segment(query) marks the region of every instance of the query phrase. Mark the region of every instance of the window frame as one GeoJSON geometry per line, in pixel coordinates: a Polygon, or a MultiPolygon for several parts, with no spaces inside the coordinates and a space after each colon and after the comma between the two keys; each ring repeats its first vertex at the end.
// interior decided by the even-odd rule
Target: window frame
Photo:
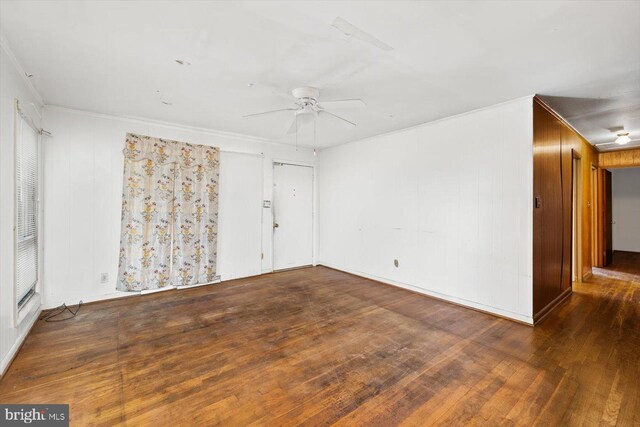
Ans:
{"type": "Polygon", "coordinates": [[[35,305],[39,305],[40,296],[39,292],[42,274],[42,242],[41,238],[42,232],[42,212],[40,199],[42,192],[42,151],[41,130],[34,122],[32,118],[21,109],[20,103],[16,98],[15,103],[14,128],[14,172],[13,189],[14,195],[13,206],[14,210],[13,223],[13,290],[14,323],[17,327],[27,316],[31,312],[35,305]],[[34,234],[22,239],[18,236],[19,188],[20,183],[18,179],[18,165],[20,152],[19,147],[22,142],[22,127],[24,123],[36,132],[37,138],[36,147],[35,205],[35,227],[34,234]],[[18,286],[18,244],[35,239],[36,261],[36,280],[25,295],[21,296],[18,286]]]}

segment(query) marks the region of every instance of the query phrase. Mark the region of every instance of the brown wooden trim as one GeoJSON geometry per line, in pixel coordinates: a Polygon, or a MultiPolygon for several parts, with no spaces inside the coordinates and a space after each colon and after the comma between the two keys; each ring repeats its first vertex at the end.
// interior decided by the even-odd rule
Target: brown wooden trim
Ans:
{"type": "Polygon", "coordinates": [[[640,146],[622,146],[618,145],[616,148],[607,150],[605,151],[601,151],[598,153],[603,154],[612,153],[624,151],[640,150],[640,146]]]}
{"type": "Polygon", "coordinates": [[[395,285],[385,282],[360,275],[320,263],[316,265],[353,276],[366,279],[396,289],[402,289],[415,294],[459,307],[503,319],[514,322],[531,327],[535,325],[523,321],[502,315],[466,305],[424,293],[411,289],[395,285]]]}
{"type": "Polygon", "coordinates": [[[593,275],[590,271],[589,273],[583,274],[582,279],[583,281],[587,281],[593,277],[593,275]]]}
{"type": "Polygon", "coordinates": [[[597,148],[583,135],[574,127],[567,121],[558,113],[554,110],[543,100],[536,94],[533,99],[544,109],[551,114],[565,126],[575,133],[581,138],[586,141],[595,153],[599,152],[597,148]]]}
{"type": "Polygon", "coordinates": [[[621,168],[640,167],[640,147],[628,147],[630,148],[614,150],[603,152],[599,152],[598,157],[598,163],[600,167],[609,169],[616,168],[621,168]]]}
{"type": "Polygon", "coordinates": [[[544,308],[534,315],[534,325],[537,325],[541,321],[558,306],[570,296],[573,288],[569,287],[562,293],[544,308]]]}

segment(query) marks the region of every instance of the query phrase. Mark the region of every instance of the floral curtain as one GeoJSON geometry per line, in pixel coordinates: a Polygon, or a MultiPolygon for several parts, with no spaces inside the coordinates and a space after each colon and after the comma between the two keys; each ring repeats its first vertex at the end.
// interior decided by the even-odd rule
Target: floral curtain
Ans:
{"type": "Polygon", "coordinates": [[[117,289],[125,291],[136,291],[161,288],[167,286],[183,286],[213,282],[216,274],[218,203],[219,153],[217,148],[131,134],[126,135],[125,151],[120,258],[117,289]]]}

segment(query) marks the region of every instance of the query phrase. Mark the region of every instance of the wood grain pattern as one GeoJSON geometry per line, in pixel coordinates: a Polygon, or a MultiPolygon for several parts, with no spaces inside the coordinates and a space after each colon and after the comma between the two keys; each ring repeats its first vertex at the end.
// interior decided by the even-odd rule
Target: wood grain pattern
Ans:
{"type": "Polygon", "coordinates": [[[601,168],[613,168],[636,167],[640,166],[640,148],[634,148],[632,149],[626,149],[615,151],[602,152],[598,154],[598,162],[601,168]]]}
{"type": "Polygon", "coordinates": [[[534,209],[534,314],[542,315],[546,306],[554,301],[570,287],[571,251],[571,204],[572,190],[571,181],[572,155],[580,159],[580,169],[581,207],[578,220],[581,226],[579,269],[578,278],[583,280],[591,277],[593,264],[592,244],[595,231],[592,216],[596,215],[597,201],[594,197],[591,169],[598,166],[598,155],[595,148],[540,99],[534,97],[534,196],[544,194],[542,209],[534,209]],[[558,245],[561,249],[558,255],[558,245]],[[559,268],[562,274],[557,274],[559,268]]]}
{"type": "Polygon", "coordinates": [[[582,250],[582,268],[581,275],[582,279],[591,277],[593,264],[593,234],[598,233],[591,218],[597,215],[597,201],[594,197],[592,174],[592,167],[598,167],[598,154],[595,148],[586,140],[578,135],[580,141],[571,147],[581,155],[581,162],[582,214],[581,222],[582,236],[581,240],[582,250]]]}
{"type": "MultiPolygon", "coordinates": [[[[604,269],[599,270],[600,274],[603,275],[615,276],[615,273],[621,273],[636,276],[640,276],[640,253],[625,251],[614,251],[612,255],[612,262],[604,269]]],[[[637,278],[631,278],[627,280],[633,281],[637,278]]],[[[621,276],[624,278],[627,276],[621,276]]]]}
{"type": "Polygon", "coordinates": [[[597,233],[593,225],[592,216],[596,215],[597,201],[593,196],[591,173],[592,166],[598,167],[599,163],[599,158],[597,150],[585,139],[572,128],[566,122],[562,117],[558,115],[539,98],[534,98],[536,104],[546,110],[546,117],[542,120],[549,121],[552,116],[562,129],[562,141],[566,148],[571,150],[579,156],[581,160],[581,181],[582,193],[581,242],[581,259],[582,263],[581,270],[581,278],[585,279],[590,277],[592,273],[593,262],[592,249],[592,233],[597,233]]]}
{"type": "Polygon", "coordinates": [[[534,321],[545,312],[548,305],[557,299],[570,283],[571,251],[571,152],[562,143],[563,128],[560,121],[541,104],[533,102],[533,148],[534,196],[538,201],[533,210],[533,305],[534,321]]]}
{"type": "Polygon", "coordinates": [[[621,280],[596,273],[593,283],[576,284],[570,298],[535,328],[462,308],[411,292],[322,267],[315,267],[225,282],[217,285],[134,297],[85,305],[76,319],[61,323],[38,322],[0,384],[0,402],[70,403],[71,425],[154,425],[416,425],[638,425],[640,421],[640,364],[636,363],[640,348],[640,283],[631,279],[621,280]]]}

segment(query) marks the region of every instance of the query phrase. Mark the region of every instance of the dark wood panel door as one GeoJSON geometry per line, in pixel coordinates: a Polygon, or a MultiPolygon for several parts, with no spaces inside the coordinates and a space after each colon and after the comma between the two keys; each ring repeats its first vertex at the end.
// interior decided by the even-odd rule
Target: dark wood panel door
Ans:
{"type": "Polygon", "coordinates": [[[612,175],[610,171],[605,169],[606,170],[602,170],[602,198],[604,205],[602,210],[603,216],[603,234],[603,263],[605,267],[610,264],[612,260],[613,254],[612,229],[612,175]]]}
{"type": "MultiPolygon", "coordinates": [[[[568,249],[570,254],[570,245],[565,247],[564,240],[565,231],[563,223],[566,219],[571,220],[570,211],[568,218],[564,211],[565,186],[563,186],[563,179],[566,173],[563,169],[563,154],[561,122],[535,102],[534,105],[534,244],[534,262],[533,281],[534,285],[533,306],[534,315],[540,312],[560,295],[563,284],[563,273],[565,257],[564,251],[568,249]]],[[[570,270],[570,255],[565,259],[570,270]]],[[[571,173],[571,163],[569,163],[569,177],[571,173]]],[[[571,187],[569,187],[569,201],[571,187]]]]}

